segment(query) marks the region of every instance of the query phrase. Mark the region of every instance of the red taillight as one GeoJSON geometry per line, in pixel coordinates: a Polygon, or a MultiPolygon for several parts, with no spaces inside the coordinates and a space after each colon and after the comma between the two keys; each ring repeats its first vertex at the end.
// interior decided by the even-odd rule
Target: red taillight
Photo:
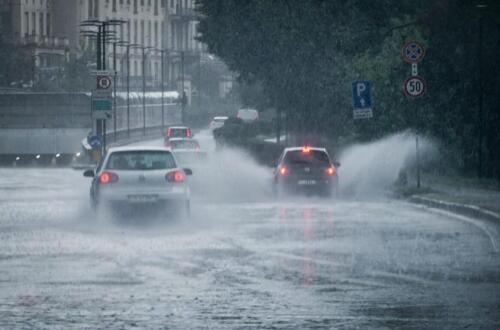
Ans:
{"type": "Polygon", "coordinates": [[[283,166],[279,168],[279,174],[283,176],[287,175],[288,173],[288,168],[284,166],[283,166]]]}
{"type": "Polygon", "coordinates": [[[186,137],[191,137],[192,135],[190,130],[188,128],[186,131],[186,137]]]}
{"type": "Polygon", "coordinates": [[[302,149],[302,152],[305,153],[309,153],[311,151],[310,147],[306,146],[305,145],[302,149]]]}
{"type": "Polygon", "coordinates": [[[166,176],[167,181],[172,182],[179,183],[184,182],[185,178],[185,176],[183,172],[181,171],[175,171],[168,173],[166,176]]]}
{"type": "Polygon", "coordinates": [[[170,128],[168,128],[167,132],[167,136],[170,137],[172,133],[172,129],[170,128]]]}
{"type": "Polygon", "coordinates": [[[99,183],[101,184],[105,184],[114,183],[118,181],[118,175],[114,174],[116,173],[108,172],[103,172],[99,177],[99,183]]]}
{"type": "Polygon", "coordinates": [[[326,174],[330,176],[334,175],[336,172],[336,170],[334,166],[331,166],[326,169],[326,174]]]}

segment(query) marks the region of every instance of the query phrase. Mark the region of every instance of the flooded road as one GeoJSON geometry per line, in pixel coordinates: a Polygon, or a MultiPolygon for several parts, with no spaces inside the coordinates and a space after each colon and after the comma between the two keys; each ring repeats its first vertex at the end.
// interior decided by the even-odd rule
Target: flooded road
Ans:
{"type": "Polygon", "coordinates": [[[128,328],[171,329],[346,329],[359,328],[382,329],[455,329],[460,328],[491,329],[500,327],[500,239],[497,226],[428,209],[383,196],[332,200],[298,197],[286,200],[273,200],[267,183],[269,170],[256,167],[242,155],[219,155],[211,154],[210,167],[196,171],[192,179],[192,219],[183,221],[150,221],[142,218],[124,222],[106,219],[94,219],[90,211],[88,197],[89,180],[73,169],[0,169],[0,328],[74,329],[89,328],[117,329],[128,328]]]}

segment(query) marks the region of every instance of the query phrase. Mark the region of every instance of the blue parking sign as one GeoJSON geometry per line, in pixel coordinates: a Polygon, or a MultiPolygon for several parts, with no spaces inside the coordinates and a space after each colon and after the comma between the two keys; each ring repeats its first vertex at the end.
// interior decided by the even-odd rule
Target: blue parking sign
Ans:
{"type": "Polygon", "coordinates": [[[370,81],[354,81],[352,84],[353,104],[355,109],[362,109],[371,108],[372,105],[371,100],[371,86],[370,81]]]}
{"type": "Polygon", "coordinates": [[[373,116],[372,108],[371,89],[371,85],[370,81],[354,81],[352,84],[353,108],[354,106],[353,117],[355,119],[372,118],[373,116]]]}
{"type": "Polygon", "coordinates": [[[97,149],[101,148],[102,144],[100,139],[98,136],[94,135],[91,135],[87,137],[87,141],[92,148],[93,149],[97,149]]]}

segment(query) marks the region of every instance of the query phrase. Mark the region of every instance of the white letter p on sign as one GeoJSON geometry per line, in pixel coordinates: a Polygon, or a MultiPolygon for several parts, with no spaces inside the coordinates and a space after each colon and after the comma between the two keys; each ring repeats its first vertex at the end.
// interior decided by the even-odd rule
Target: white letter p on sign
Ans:
{"type": "Polygon", "coordinates": [[[366,85],[362,83],[358,83],[357,86],[357,96],[360,97],[361,97],[362,93],[366,90],[366,85]]]}

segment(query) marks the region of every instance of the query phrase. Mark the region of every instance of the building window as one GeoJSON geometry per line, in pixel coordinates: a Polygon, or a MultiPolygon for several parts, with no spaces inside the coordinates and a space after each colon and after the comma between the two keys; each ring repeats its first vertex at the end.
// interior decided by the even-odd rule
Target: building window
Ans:
{"type": "Polygon", "coordinates": [[[136,19],[134,22],[134,43],[138,44],[138,22],[136,19]]]}
{"type": "Polygon", "coordinates": [[[88,3],[88,18],[92,18],[93,16],[93,0],[89,0],[87,1],[88,3]]]}
{"type": "Polygon", "coordinates": [[[46,35],[49,36],[51,35],[51,17],[49,13],[47,13],[46,18],[46,35]]]}
{"type": "Polygon", "coordinates": [[[140,42],[138,42],[142,45],[145,45],[145,29],[144,20],[141,20],[140,24],[141,34],[140,42]]]}
{"type": "Polygon", "coordinates": [[[158,47],[158,22],[155,21],[154,26],[154,45],[152,46],[157,47],[158,47]]]}
{"type": "Polygon", "coordinates": [[[151,21],[148,21],[148,33],[147,37],[148,39],[148,43],[147,41],[148,46],[151,46],[152,40],[152,25],[151,21]]]}
{"type": "Polygon", "coordinates": [[[112,0],[112,11],[115,12],[116,12],[117,8],[116,7],[116,0],[112,0]]]}
{"type": "Polygon", "coordinates": [[[137,14],[138,12],[138,0],[134,0],[134,14],[137,14]]]}
{"type": "Polygon", "coordinates": [[[29,18],[29,12],[25,12],[25,29],[24,34],[27,35],[30,33],[29,18]]]}
{"type": "Polygon", "coordinates": [[[97,18],[99,17],[99,0],[93,0],[95,1],[94,6],[94,17],[97,18]]]}
{"type": "Polygon", "coordinates": [[[40,36],[44,36],[45,35],[44,32],[44,16],[43,18],[44,14],[42,13],[40,13],[39,16],[39,24],[40,36]]]}
{"type": "Polygon", "coordinates": [[[155,0],[154,3],[154,15],[158,15],[159,10],[158,5],[158,0],[155,0]]]}
{"type": "Polygon", "coordinates": [[[32,29],[31,33],[32,35],[36,35],[36,13],[33,12],[32,15],[32,22],[31,27],[32,29]]]}
{"type": "Polygon", "coordinates": [[[127,31],[127,40],[130,44],[131,38],[131,34],[130,30],[131,26],[130,21],[131,20],[127,21],[127,27],[126,25],[127,31]]]}

